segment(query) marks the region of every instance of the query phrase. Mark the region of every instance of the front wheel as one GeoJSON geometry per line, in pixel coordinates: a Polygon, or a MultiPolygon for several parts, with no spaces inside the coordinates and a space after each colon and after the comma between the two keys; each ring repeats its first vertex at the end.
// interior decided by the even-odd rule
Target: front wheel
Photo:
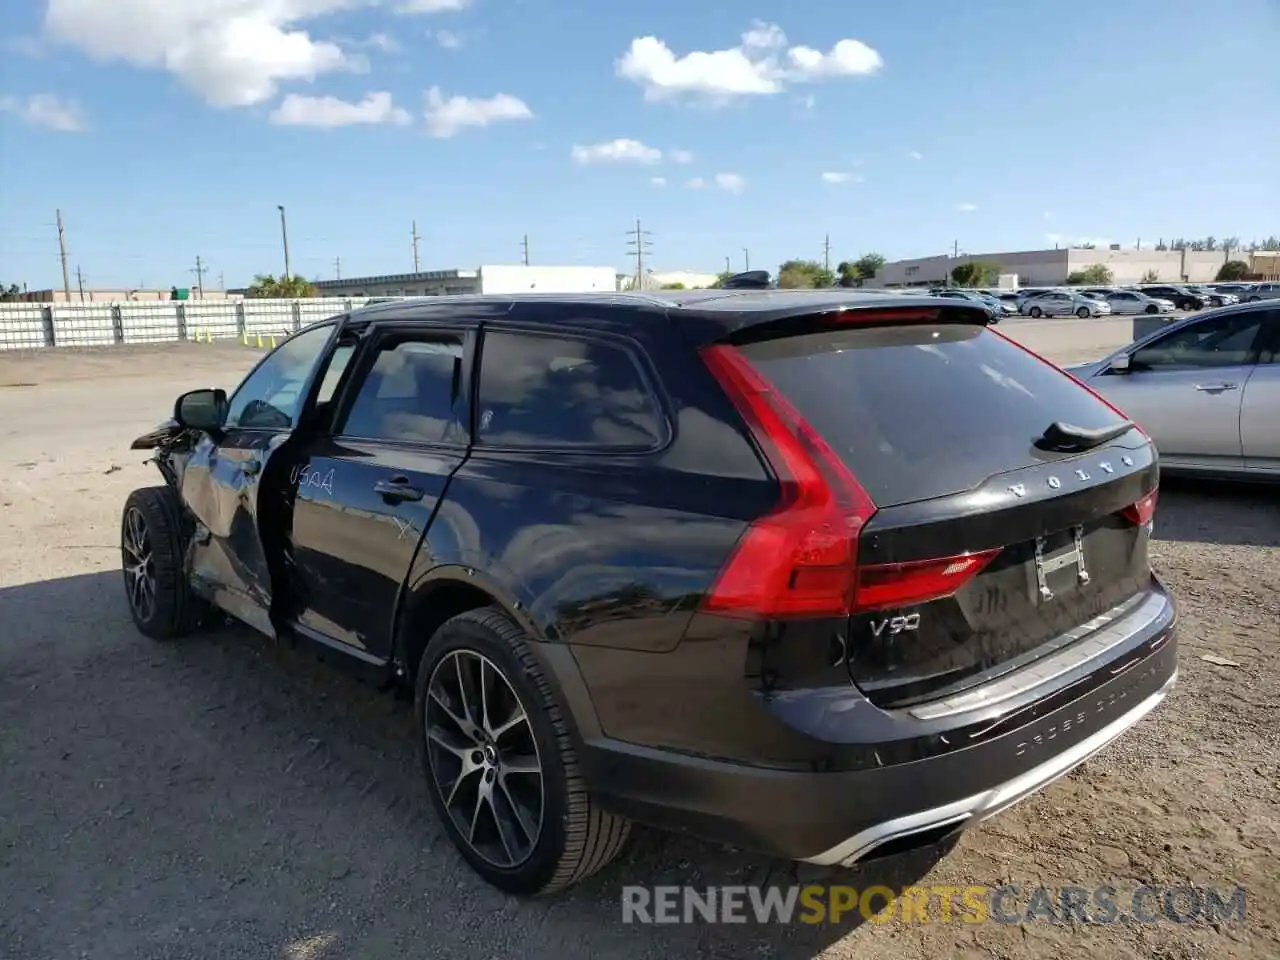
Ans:
{"type": "Polygon", "coordinates": [[[1148,304],[1145,309],[1145,313],[1150,314],[1157,314],[1159,311],[1159,307],[1154,304],[1148,304]]]}
{"type": "Polygon", "coordinates": [[[1033,318],[1037,319],[1043,316],[1043,312],[1041,308],[1036,306],[1029,309],[1029,315],[1033,318]]]}
{"type": "Polygon", "coordinates": [[[621,850],[629,834],[630,822],[598,808],[588,792],[566,718],[522,631],[501,609],[489,607],[463,613],[446,622],[429,641],[417,672],[415,706],[423,764],[433,805],[455,847],[483,879],[510,894],[527,895],[552,893],[569,886],[605,867],[621,850]]]}
{"type": "Polygon", "coordinates": [[[1079,307],[1076,312],[1076,316],[1081,319],[1086,319],[1090,317],[1091,313],[1088,307],[1079,307]]]}
{"type": "Polygon", "coordinates": [[[186,534],[178,494],[167,485],[134,490],[126,501],[121,520],[121,552],[126,595],[133,621],[141,633],[156,640],[174,639],[193,632],[202,622],[208,609],[207,604],[192,592],[185,571],[186,534]]]}

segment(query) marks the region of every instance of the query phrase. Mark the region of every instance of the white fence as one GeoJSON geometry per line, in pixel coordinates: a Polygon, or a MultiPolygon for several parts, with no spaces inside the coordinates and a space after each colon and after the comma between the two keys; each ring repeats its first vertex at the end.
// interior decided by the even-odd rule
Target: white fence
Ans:
{"type": "Polygon", "coordinates": [[[0,350],[37,349],[69,346],[101,346],[186,340],[238,340],[246,335],[281,336],[365,304],[366,298],[320,298],[295,300],[251,299],[236,301],[200,301],[81,303],[0,303],[0,350]]]}

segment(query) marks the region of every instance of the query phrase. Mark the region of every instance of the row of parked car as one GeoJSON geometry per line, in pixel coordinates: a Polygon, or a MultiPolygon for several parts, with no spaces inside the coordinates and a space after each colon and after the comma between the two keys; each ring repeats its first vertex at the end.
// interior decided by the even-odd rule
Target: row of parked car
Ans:
{"type": "Polygon", "coordinates": [[[978,302],[987,308],[994,321],[1003,316],[1022,315],[1034,318],[1073,315],[1083,318],[1114,315],[1156,314],[1198,310],[1238,303],[1280,298],[1280,282],[1258,283],[1168,284],[1147,284],[1120,286],[1021,288],[1017,290],[950,288],[931,288],[930,295],[978,302]]]}

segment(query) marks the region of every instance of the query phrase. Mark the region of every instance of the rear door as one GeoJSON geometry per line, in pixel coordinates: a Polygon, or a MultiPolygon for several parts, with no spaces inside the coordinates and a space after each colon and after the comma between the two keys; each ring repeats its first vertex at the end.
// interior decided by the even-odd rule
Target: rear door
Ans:
{"type": "Polygon", "coordinates": [[[293,563],[290,605],[292,625],[318,641],[340,644],[346,651],[373,662],[391,657],[393,620],[402,586],[420,544],[430,550],[429,527],[453,475],[468,455],[469,385],[474,336],[466,324],[410,323],[376,325],[365,336],[366,342],[338,398],[330,426],[313,437],[294,466],[291,480],[296,493],[291,539],[293,563]]]}
{"type": "Polygon", "coordinates": [[[1242,398],[1241,427],[1242,449],[1246,470],[1280,476],[1280,309],[1262,310],[1262,339],[1259,345],[1259,363],[1246,384],[1242,398]]]}
{"type": "Polygon", "coordinates": [[[1103,372],[1091,382],[1151,434],[1167,464],[1185,469],[1237,471],[1243,468],[1241,433],[1241,399],[1255,366],[1262,311],[1253,310],[1217,313],[1192,322],[1145,344],[1130,354],[1130,373],[1103,372]]]}
{"type": "Polygon", "coordinates": [[[186,466],[180,484],[181,497],[201,525],[192,546],[191,575],[196,586],[225,611],[270,636],[275,635],[271,606],[281,577],[279,530],[288,517],[289,504],[278,499],[281,488],[276,475],[289,472],[288,455],[280,453],[293,437],[315,374],[327,355],[338,324],[326,323],[310,327],[285,341],[254,368],[232,395],[221,437],[202,437],[186,466]]]}
{"type": "Polygon", "coordinates": [[[874,592],[876,571],[901,571],[903,564],[936,564],[945,579],[949,563],[984,565],[955,594],[927,602],[891,600],[850,618],[846,653],[851,679],[875,702],[888,707],[965,688],[1043,654],[1093,617],[1117,609],[1150,588],[1145,519],[1125,512],[1153,491],[1158,473],[1151,443],[1108,406],[1065,374],[986,327],[921,324],[806,334],[745,345],[742,352],[827,442],[878,508],[859,536],[860,591],[874,592]],[[1081,450],[1044,440],[1046,429],[1055,423],[1115,434],[1081,450]]]}

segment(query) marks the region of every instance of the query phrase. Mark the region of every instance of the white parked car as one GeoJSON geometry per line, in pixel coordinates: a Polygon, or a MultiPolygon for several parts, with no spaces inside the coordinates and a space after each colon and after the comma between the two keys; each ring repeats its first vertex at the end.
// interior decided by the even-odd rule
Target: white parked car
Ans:
{"type": "Polygon", "coordinates": [[[1019,313],[1034,318],[1049,316],[1067,316],[1074,315],[1081,318],[1105,316],[1112,314],[1111,306],[1107,302],[1077,293],[1064,291],[1051,291],[1024,299],[1019,306],[1019,313]]]}
{"type": "Polygon", "coordinates": [[[1110,291],[1105,298],[1110,307],[1113,314],[1120,315],[1173,313],[1176,308],[1174,303],[1170,300],[1147,296],[1139,291],[1110,291]]]}

